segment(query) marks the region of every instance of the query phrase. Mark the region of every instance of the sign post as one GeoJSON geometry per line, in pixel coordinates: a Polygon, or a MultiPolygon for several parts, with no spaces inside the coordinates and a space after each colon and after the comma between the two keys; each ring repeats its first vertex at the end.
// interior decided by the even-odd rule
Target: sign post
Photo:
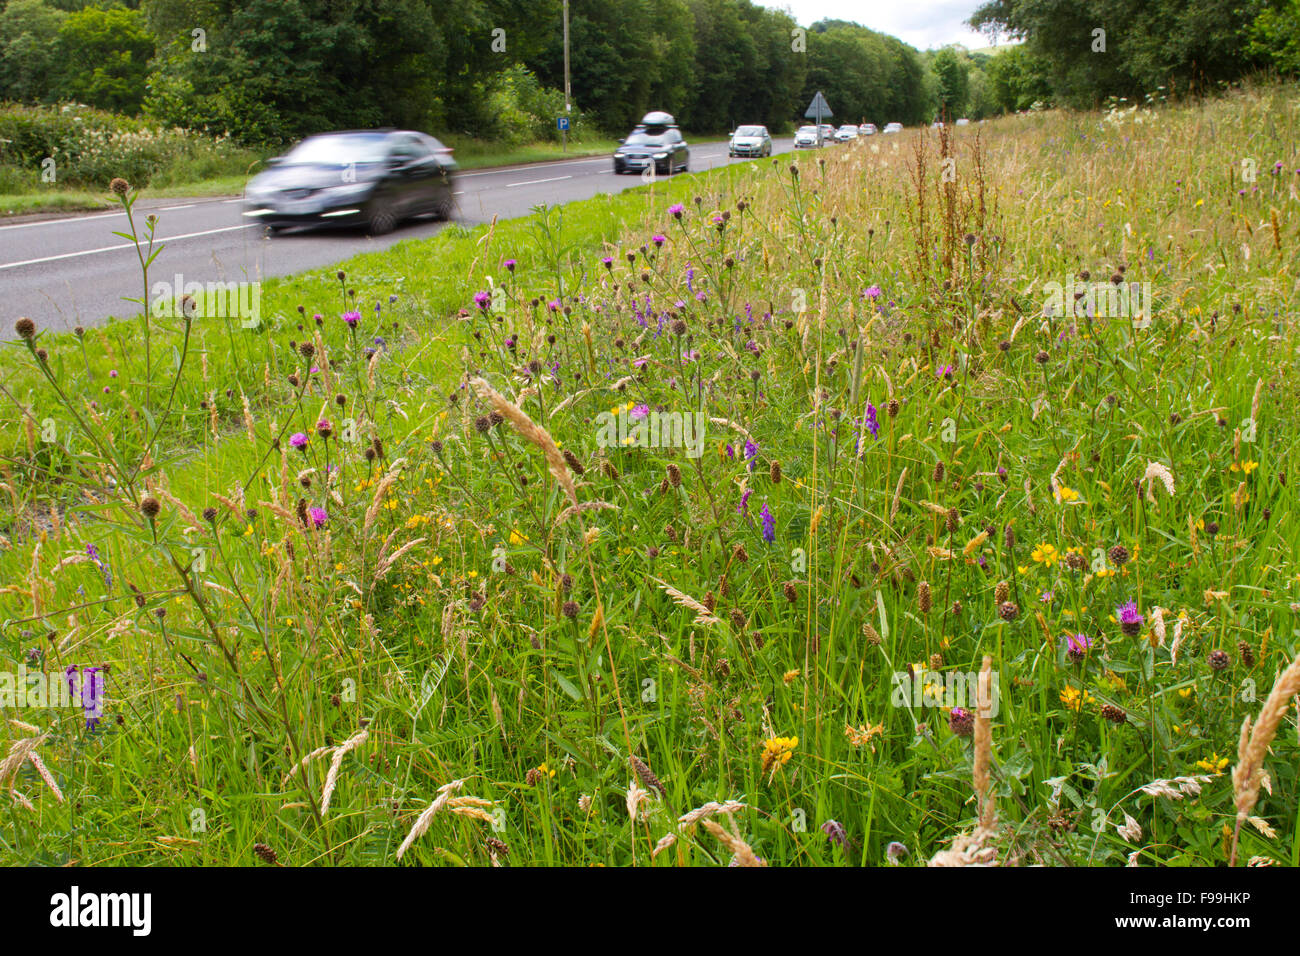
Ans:
{"type": "Polygon", "coordinates": [[[566,116],[557,117],[557,129],[562,133],[563,151],[567,152],[567,133],[569,129],[569,118],[566,116]]]}
{"type": "Polygon", "coordinates": [[[822,133],[821,129],[823,116],[827,118],[834,116],[822,92],[818,90],[805,113],[805,118],[814,118],[817,125],[819,148],[822,143],[822,133]]]}

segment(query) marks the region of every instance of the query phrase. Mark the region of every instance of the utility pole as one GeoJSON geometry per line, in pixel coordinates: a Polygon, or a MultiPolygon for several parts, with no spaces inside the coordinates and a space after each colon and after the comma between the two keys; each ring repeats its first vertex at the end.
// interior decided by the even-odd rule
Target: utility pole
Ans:
{"type": "MultiPolygon", "coordinates": [[[[569,24],[569,0],[563,0],[563,31],[564,53],[564,86],[565,114],[566,118],[571,114],[570,59],[569,24]]],[[[562,151],[567,153],[567,122],[566,127],[562,132],[562,151]]]]}

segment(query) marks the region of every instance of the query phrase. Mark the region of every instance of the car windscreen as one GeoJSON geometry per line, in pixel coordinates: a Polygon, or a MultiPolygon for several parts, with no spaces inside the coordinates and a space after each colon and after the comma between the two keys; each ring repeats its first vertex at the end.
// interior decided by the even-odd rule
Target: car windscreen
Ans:
{"type": "Polygon", "coordinates": [[[798,130],[799,133],[814,134],[818,132],[817,127],[809,126],[805,126],[798,130]]]}
{"type": "Polygon", "coordinates": [[[624,145],[642,145],[653,146],[662,145],[664,139],[663,134],[657,135],[653,135],[643,132],[633,132],[624,140],[624,145]]]}
{"type": "Polygon", "coordinates": [[[387,133],[369,134],[348,134],[315,136],[305,140],[289,152],[285,158],[285,163],[321,165],[345,165],[353,163],[382,163],[387,155],[387,133]]]}
{"type": "Polygon", "coordinates": [[[754,137],[763,135],[763,128],[758,126],[744,126],[738,128],[735,133],[736,136],[754,137]]]}

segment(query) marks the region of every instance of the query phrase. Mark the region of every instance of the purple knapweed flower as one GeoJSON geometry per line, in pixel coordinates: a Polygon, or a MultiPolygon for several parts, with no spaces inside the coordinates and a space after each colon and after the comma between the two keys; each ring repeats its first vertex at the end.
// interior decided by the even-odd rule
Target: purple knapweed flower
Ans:
{"type": "Polygon", "coordinates": [[[1144,616],[1138,612],[1137,604],[1134,600],[1130,600],[1116,609],[1116,615],[1120,623],[1123,633],[1130,637],[1138,634],[1144,621],[1144,616]]]}
{"type": "Polygon", "coordinates": [[[304,449],[308,443],[309,439],[305,433],[301,432],[296,432],[290,436],[290,445],[295,448],[304,449]]]}
{"type": "Polygon", "coordinates": [[[684,212],[684,206],[680,203],[676,203],[669,207],[668,213],[676,219],[680,220],[684,212]]]}
{"type": "Polygon", "coordinates": [[[315,529],[320,529],[324,527],[328,520],[328,513],[324,508],[313,506],[308,509],[309,518],[312,524],[315,529]]]}

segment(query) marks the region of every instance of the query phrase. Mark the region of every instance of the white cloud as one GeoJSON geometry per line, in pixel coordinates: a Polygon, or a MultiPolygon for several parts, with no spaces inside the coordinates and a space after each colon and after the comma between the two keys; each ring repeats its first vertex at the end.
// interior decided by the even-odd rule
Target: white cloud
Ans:
{"type": "Polygon", "coordinates": [[[988,40],[964,23],[980,5],[980,0],[756,0],[769,8],[789,10],[800,25],[808,26],[821,19],[839,19],[858,23],[875,31],[895,36],[921,50],[959,43],[973,49],[988,46],[988,40]]]}

